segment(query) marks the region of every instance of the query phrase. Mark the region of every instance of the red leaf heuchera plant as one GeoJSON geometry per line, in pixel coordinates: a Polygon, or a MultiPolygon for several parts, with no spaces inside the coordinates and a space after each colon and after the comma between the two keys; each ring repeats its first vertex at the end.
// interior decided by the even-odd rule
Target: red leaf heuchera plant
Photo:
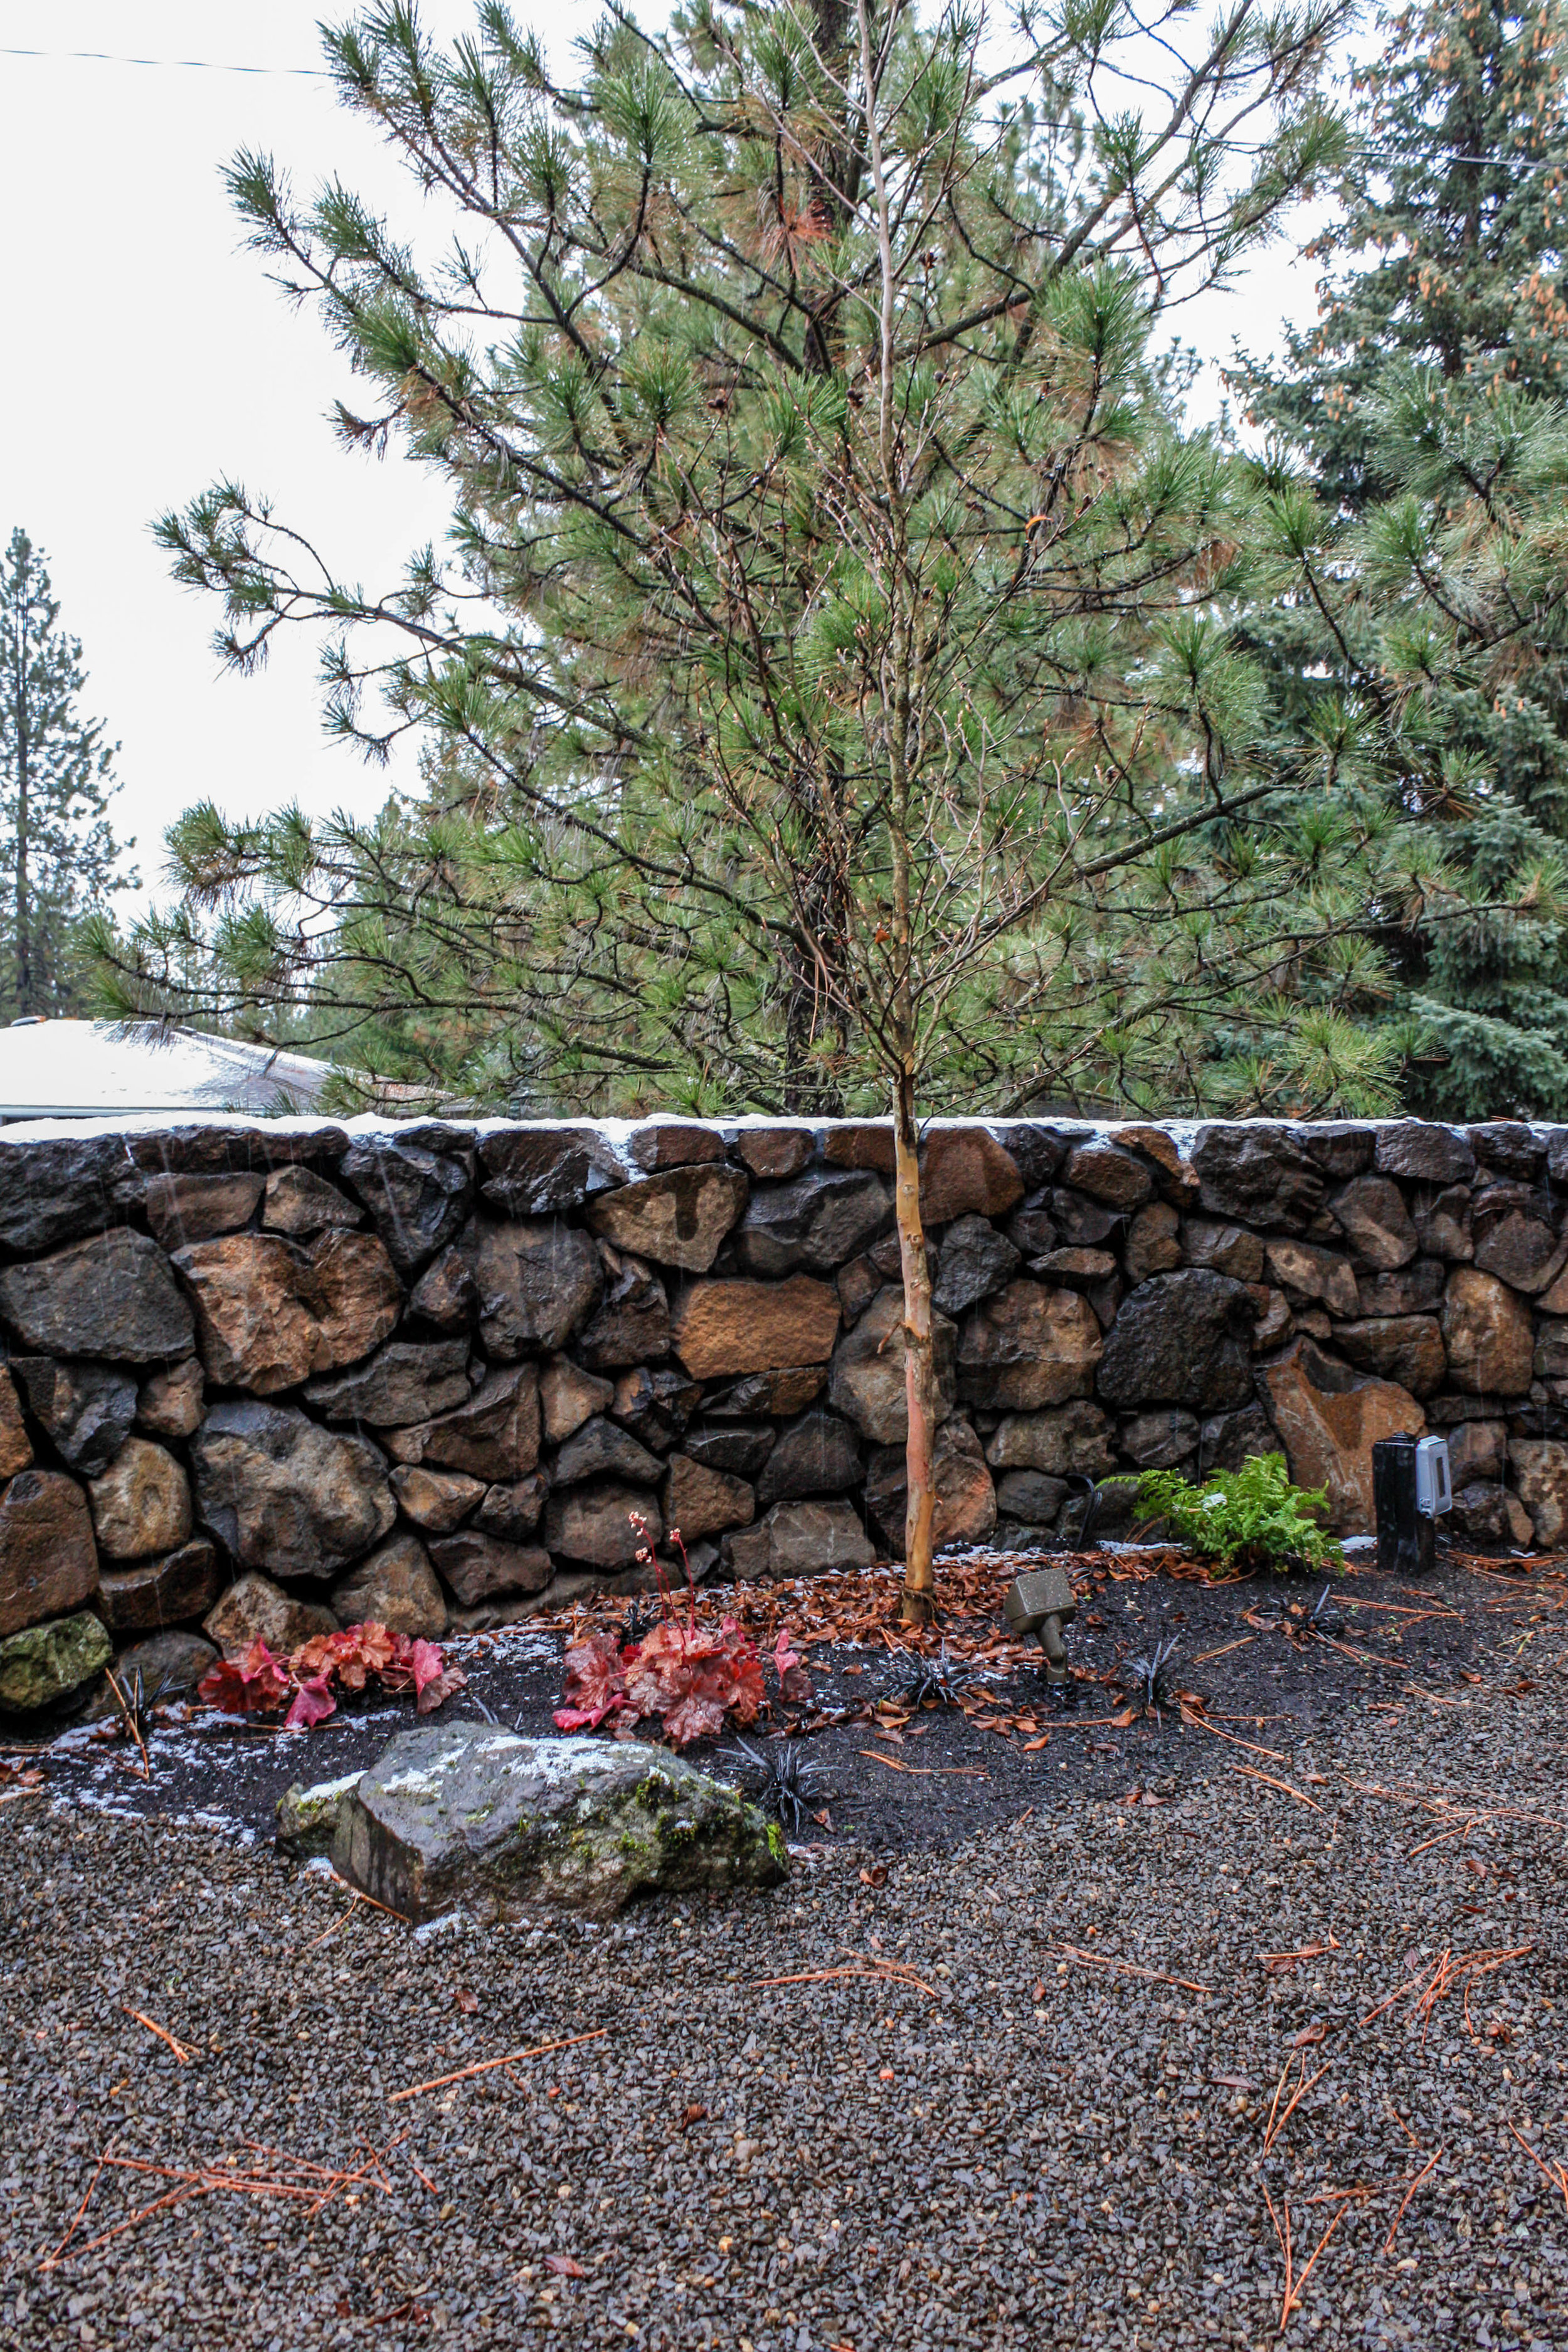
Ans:
{"type": "Polygon", "coordinates": [[[392,1694],[414,1688],[418,1713],[430,1712],[467,1683],[461,1668],[447,1665],[440,1646],[395,1632],[376,1621],[368,1621],[329,1634],[314,1636],[283,1658],[275,1657],[261,1636],[255,1639],[240,1663],[225,1660],[215,1664],[198,1685],[198,1697],[222,1711],[240,1716],[272,1711],[293,1694],[285,1720],[286,1729],[308,1728],[335,1713],[334,1680],[347,1691],[362,1691],[372,1675],[392,1694]]]}
{"type": "MultiPolygon", "coordinates": [[[[640,1719],[661,1717],[665,1737],[678,1748],[723,1731],[727,1716],[741,1728],[754,1723],[765,1698],[763,1661],[750,1635],[727,1616],[717,1630],[697,1623],[695,1590],[679,1529],[669,1530],[686,1574],[689,1606],[684,1624],[675,1612],[668,1584],[642,1518],[632,1513],[632,1522],[645,1539],[637,1559],[657,1571],[664,1615],[646,1635],[626,1643],[609,1633],[596,1633],[568,1650],[564,1663],[564,1704],[552,1717],[560,1731],[596,1728],[613,1716],[616,1732],[627,1731],[640,1719]]],[[[773,1659],[784,1697],[796,1699],[811,1696],[802,1660],[790,1650],[787,1631],[781,1631],[773,1659]]]]}

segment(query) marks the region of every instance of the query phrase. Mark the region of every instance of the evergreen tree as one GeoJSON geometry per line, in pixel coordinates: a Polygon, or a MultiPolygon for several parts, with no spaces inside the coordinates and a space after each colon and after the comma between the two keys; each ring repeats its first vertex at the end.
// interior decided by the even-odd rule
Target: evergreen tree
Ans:
{"type": "Polygon", "coordinates": [[[1275,724],[1284,740],[1323,730],[1392,777],[1407,821],[1400,884],[1383,908],[1407,1104],[1417,1111],[1463,1118],[1568,1115],[1568,941],[1561,887],[1568,811],[1568,677],[1563,594],[1568,326],[1560,256],[1568,185],[1568,18],[1554,4],[1506,10],[1482,0],[1444,1],[1380,19],[1388,44],[1360,75],[1343,207],[1314,249],[1329,263],[1312,330],[1291,334],[1277,368],[1244,362],[1234,379],[1249,415],[1277,436],[1268,467],[1285,562],[1278,596],[1255,606],[1241,633],[1270,668],[1275,724]]]}
{"type": "Polygon", "coordinates": [[[85,685],[79,642],[61,631],[47,572],[24,530],[16,528],[0,563],[0,840],[4,840],[9,885],[0,898],[0,1019],[81,1013],[88,997],[76,945],[81,919],[103,908],[114,892],[135,885],[118,872],[121,853],[108,818],[115,747],[103,744],[101,722],[81,718],[77,705],[85,685]]]}
{"type": "Polygon", "coordinates": [[[1466,382],[1481,391],[1500,381],[1526,392],[1561,397],[1568,389],[1568,328],[1562,257],[1568,211],[1568,18],[1558,0],[1429,0],[1378,16],[1384,46],[1353,77],[1352,139],[1334,217],[1308,252],[1325,265],[1316,321],[1306,331],[1289,329],[1279,365],[1243,362],[1236,382],[1248,413],[1307,456],[1321,493],[1332,507],[1352,512],[1399,487],[1373,437],[1372,398],[1391,360],[1436,369],[1446,383],[1466,382]]]}
{"type": "Polygon", "coordinates": [[[224,598],[226,656],[246,667],[287,621],[325,626],[332,719],[345,735],[427,730],[429,796],[361,827],[290,810],[250,826],[193,810],[172,838],[185,901],[121,944],[101,933],[105,981],[122,1008],[172,1010],[205,956],[213,1003],[440,1052],[473,1095],[623,1108],[651,1094],[732,1108],[892,1109],[910,1407],[907,1609],[929,1610],[934,1379],[917,1122],[944,1104],[1017,1108],[1063,1090],[1123,1102],[1226,1099],[1237,1086],[1305,1108],[1380,1100],[1379,1048],[1339,1015],[1384,819],[1370,795],[1328,789],[1317,749],[1259,761],[1258,687],[1216,609],[1242,585],[1249,489],[1209,435],[1184,436],[1150,342],[1159,308],[1214,279],[1335,152],[1335,127],[1312,95],[1337,9],[1232,13],[1201,32],[1176,0],[1159,23],[1182,57],[1166,102],[1127,110],[1147,65],[1147,22],[1114,1],[1001,34],[957,7],[827,0],[816,8],[698,5],[657,42],[618,13],[594,35],[580,86],[560,89],[502,5],[480,8],[480,37],[441,58],[398,4],[327,38],[338,82],[470,226],[443,257],[423,257],[336,184],[302,207],[264,158],[240,158],[232,184],[257,243],[322,307],[379,403],[341,421],[346,441],[380,449],[393,432],[451,483],[456,563],[423,554],[395,593],[372,598],[325,574],[262,503],[226,483],[162,526],[181,578],[224,598]],[[1217,992],[1232,1006],[1235,1050],[1214,1049],[1217,992]]]}

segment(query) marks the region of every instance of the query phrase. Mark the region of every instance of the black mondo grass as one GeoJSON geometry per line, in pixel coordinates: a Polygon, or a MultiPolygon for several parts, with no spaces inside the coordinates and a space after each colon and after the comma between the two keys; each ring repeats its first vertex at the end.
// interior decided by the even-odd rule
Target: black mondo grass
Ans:
{"type": "Polygon", "coordinates": [[[812,1817],[814,1806],[821,1809],[816,1789],[824,1775],[824,1768],[809,1759],[803,1744],[787,1741],[767,1752],[761,1752],[743,1740],[721,1753],[745,1764],[759,1778],[751,1790],[756,1801],[779,1821],[787,1836],[801,1837],[812,1817]]]}
{"type": "Polygon", "coordinates": [[[153,1728],[154,1711],[171,1688],[170,1678],[165,1676],[150,1693],[146,1690],[139,1665],[125,1678],[111,1674],[108,1679],[116,1711],[110,1722],[110,1737],[120,1740],[132,1740],[143,1748],[153,1728]]]}
{"type": "Polygon", "coordinates": [[[1140,1713],[1156,1713],[1180,1706],[1173,1676],[1173,1662],[1178,1643],[1173,1639],[1157,1646],[1146,1656],[1122,1658],[1117,1669],[1120,1681],[1140,1713]]]}
{"type": "Polygon", "coordinates": [[[886,1697],[915,1709],[925,1706],[960,1707],[963,1696],[978,1689],[985,1679],[974,1667],[949,1658],[944,1640],[939,1655],[933,1660],[908,1651],[900,1654],[893,1684],[886,1697]]]}

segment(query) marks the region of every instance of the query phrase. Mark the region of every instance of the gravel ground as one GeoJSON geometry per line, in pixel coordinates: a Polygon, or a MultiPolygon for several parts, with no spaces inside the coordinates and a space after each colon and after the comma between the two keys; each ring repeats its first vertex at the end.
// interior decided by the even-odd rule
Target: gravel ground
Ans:
{"type": "Polygon", "coordinates": [[[1029,1757],[1030,1800],[959,1843],[884,1853],[827,1841],[802,1853],[786,1889],[719,1907],[659,1901],[598,1930],[573,1923],[409,1930],[230,1831],[85,1812],[54,1792],[8,1793],[0,1818],[0,1986],[7,2039],[0,2066],[0,2341],[34,2347],[582,2343],[783,2352],[880,2346],[1272,2345],[1279,2339],[1287,2226],[1296,2280],[1321,2242],[1287,2332],[1291,2342],[1516,2347],[1568,2344],[1568,2178],[1564,2089],[1563,1620],[1527,1612],[1529,1675],[1494,1649],[1481,1678],[1379,1710],[1364,1698],[1217,1771],[1141,1801],[1062,1776],[1053,1748],[1029,1757]],[[546,2041],[599,2037],[398,2099],[398,2091],[546,2041]],[[184,2063],[132,2011],[178,2038],[184,2063]]]}

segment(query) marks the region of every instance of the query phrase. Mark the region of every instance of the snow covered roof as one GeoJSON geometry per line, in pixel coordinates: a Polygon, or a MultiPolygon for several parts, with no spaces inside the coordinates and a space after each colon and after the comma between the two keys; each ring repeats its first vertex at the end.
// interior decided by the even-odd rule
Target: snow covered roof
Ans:
{"type": "Polygon", "coordinates": [[[333,1067],[321,1060],[189,1030],[53,1018],[0,1027],[0,1120],[221,1111],[308,1113],[316,1108],[333,1067]]]}

